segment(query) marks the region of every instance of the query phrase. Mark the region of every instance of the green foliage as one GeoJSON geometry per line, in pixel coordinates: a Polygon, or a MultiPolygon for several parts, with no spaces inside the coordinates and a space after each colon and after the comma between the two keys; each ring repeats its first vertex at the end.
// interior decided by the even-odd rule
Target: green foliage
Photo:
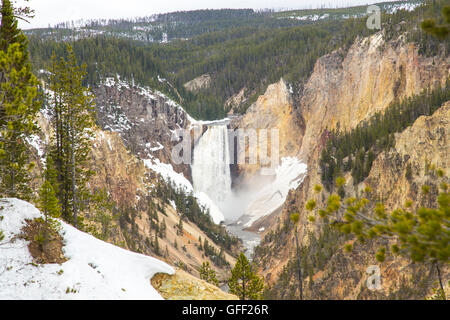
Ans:
{"type": "Polygon", "coordinates": [[[225,255],[222,247],[218,253],[217,250],[214,246],[210,245],[207,239],[205,239],[203,245],[204,256],[209,257],[214,264],[220,267],[229,266],[229,264],[227,260],[226,262],[225,255]]]}
{"type": "Polygon", "coordinates": [[[445,291],[440,288],[434,288],[431,296],[426,299],[429,300],[446,300],[446,298],[445,291]]]}
{"type": "MultiPolygon", "coordinates": [[[[427,89],[421,94],[399,101],[395,101],[382,113],[378,113],[352,130],[344,132],[334,131],[330,132],[326,147],[322,150],[320,161],[321,176],[322,182],[328,191],[332,190],[334,186],[338,186],[338,192],[342,199],[346,195],[341,184],[345,181],[339,178],[341,172],[351,172],[355,184],[362,182],[369,174],[373,162],[379,153],[390,148],[395,144],[394,133],[402,131],[413,123],[419,117],[423,115],[430,115],[440,108],[444,102],[450,100],[450,81],[447,82],[444,88],[438,87],[432,90],[427,89]]],[[[411,167],[406,174],[411,177],[411,167]]]]}
{"type": "Polygon", "coordinates": [[[26,47],[26,40],[24,35],[22,31],[18,27],[18,21],[16,17],[15,10],[11,1],[9,0],[2,0],[0,8],[2,20],[0,30],[0,50],[7,51],[9,45],[13,43],[20,43],[26,47]]]}
{"type": "Polygon", "coordinates": [[[321,185],[315,185],[314,188],[314,192],[317,193],[321,192],[323,188],[322,187],[321,185]]]}
{"type": "MultiPolygon", "coordinates": [[[[390,239],[396,242],[391,248],[391,253],[404,255],[414,262],[438,262],[449,263],[450,255],[450,248],[448,244],[450,240],[450,196],[447,190],[442,190],[434,200],[435,207],[426,207],[422,206],[415,210],[410,202],[405,208],[398,208],[390,212],[387,211],[382,203],[376,203],[366,198],[350,198],[345,200],[343,205],[339,196],[333,195],[328,198],[328,205],[325,211],[327,217],[344,217],[335,222],[339,225],[341,231],[352,234],[361,241],[374,238],[390,239]],[[368,214],[372,210],[373,214],[368,214]]],[[[381,262],[385,260],[389,247],[383,245],[376,254],[376,259],[381,262]]],[[[429,186],[424,185],[423,190],[430,190],[429,186]]]]}
{"type": "Polygon", "coordinates": [[[423,30],[432,35],[442,40],[446,39],[448,35],[450,32],[450,6],[445,6],[442,10],[442,15],[444,19],[445,24],[439,25],[437,25],[435,20],[433,19],[428,19],[422,22],[421,27],[423,30]]]}
{"type": "Polygon", "coordinates": [[[158,236],[156,235],[155,234],[153,246],[154,247],[154,251],[156,255],[161,255],[159,243],[158,236]]]}
{"type": "Polygon", "coordinates": [[[48,180],[45,180],[40,189],[39,194],[38,207],[47,219],[55,218],[59,218],[61,214],[61,208],[58,201],[53,188],[51,184],[48,180]]]}
{"type": "Polygon", "coordinates": [[[217,278],[216,273],[211,267],[209,263],[210,262],[203,262],[199,272],[200,274],[200,279],[204,280],[216,286],[219,286],[219,282],[217,278]]]}
{"type": "MultiPolygon", "coordinates": [[[[44,173],[44,181],[39,191],[39,197],[37,203],[37,207],[41,212],[44,215],[43,230],[40,230],[39,237],[36,241],[40,243],[46,243],[49,239],[50,235],[58,231],[60,224],[56,219],[61,216],[61,207],[58,199],[56,196],[52,183],[52,162],[50,161],[46,165],[46,169],[44,173]]],[[[47,160],[51,160],[48,156],[47,160]]]]}
{"type": "Polygon", "coordinates": [[[263,279],[258,276],[254,270],[254,269],[244,254],[245,253],[241,253],[232,272],[231,278],[227,281],[230,289],[230,293],[237,295],[241,300],[257,300],[261,299],[264,287],[264,283],[263,279]]]}
{"type": "Polygon", "coordinates": [[[231,253],[231,249],[238,244],[238,238],[230,235],[227,231],[224,226],[215,224],[211,219],[209,212],[200,206],[193,194],[184,192],[185,190],[173,188],[171,182],[166,182],[161,178],[154,191],[153,195],[163,200],[165,204],[170,205],[169,200],[174,200],[177,210],[177,212],[181,214],[181,219],[187,219],[199,227],[206,235],[209,238],[216,244],[231,253]]]}
{"type": "Polygon", "coordinates": [[[0,196],[7,197],[15,197],[30,200],[31,190],[29,186],[29,173],[35,164],[29,162],[29,154],[26,141],[33,134],[37,132],[36,115],[40,107],[37,97],[37,80],[31,72],[28,51],[28,42],[22,31],[17,28],[17,20],[14,15],[14,9],[10,1],[4,0],[1,9],[2,17],[0,29],[0,191],[0,196]]]}
{"type": "MultiPolygon", "coordinates": [[[[318,297],[314,296],[314,283],[311,278],[318,272],[326,270],[331,257],[335,254],[348,239],[348,237],[332,226],[325,224],[319,232],[310,232],[308,235],[309,243],[300,248],[302,274],[303,280],[309,279],[308,285],[305,288],[309,287],[309,291],[304,292],[305,298],[314,298],[325,299],[326,295],[321,293],[318,297]]],[[[300,298],[298,287],[298,264],[297,257],[293,255],[285,266],[281,271],[277,280],[271,287],[266,287],[263,295],[264,299],[272,299],[291,300],[300,298]]],[[[266,262],[266,256],[270,256],[271,252],[277,252],[278,248],[284,246],[287,241],[284,234],[281,229],[280,231],[272,234],[268,233],[264,238],[259,246],[255,248],[255,261],[260,266],[264,266],[266,262]]]]}
{"type": "Polygon", "coordinates": [[[102,190],[96,191],[91,195],[89,203],[89,215],[92,216],[92,220],[100,224],[100,231],[93,230],[89,233],[91,233],[98,238],[107,241],[113,233],[114,226],[114,222],[118,219],[120,214],[114,212],[114,202],[110,198],[108,194],[107,190],[103,189],[102,190]]]}
{"type": "Polygon", "coordinates": [[[290,215],[290,218],[294,225],[297,225],[299,221],[299,217],[300,217],[299,213],[294,213],[290,215]]]}
{"type": "Polygon", "coordinates": [[[351,244],[347,244],[344,246],[344,250],[349,253],[353,251],[353,245],[351,244]]]}
{"type": "Polygon", "coordinates": [[[54,134],[51,138],[50,155],[55,167],[55,172],[52,179],[56,177],[57,183],[58,197],[61,204],[63,218],[77,226],[78,222],[78,211],[85,209],[85,204],[89,202],[90,192],[86,186],[94,172],[89,169],[90,153],[93,135],[93,129],[95,125],[94,98],[89,89],[82,84],[86,74],[85,66],[78,66],[72,47],[66,46],[67,60],[62,57],[58,59],[56,55],[52,55],[52,65],[50,70],[49,89],[53,93],[46,98],[48,103],[46,107],[50,116],[54,134]]]}
{"type": "Polygon", "coordinates": [[[158,231],[159,238],[160,236],[163,240],[166,236],[166,234],[167,226],[165,220],[163,219],[159,227],[159,233],[158,231]]]}
{"type": "Polygon", "coordinates": [[[177,234],[178,236],[182,236],[183,234],[183,223],[181,217],[179,221],[179,222],[176,226],[177,230],[177,234]]]}
{"type": "MultiPolygon", "coordinates": [[[[5,237],[5,236],[2,230],[0,230],[0,243],[5,237]]],[[[0,221],[4,220],[3,219],[3,216],[0,216],[0,221]]],[[[0,207],[0,211],[2,208],[4,207],[0,207]]]]}

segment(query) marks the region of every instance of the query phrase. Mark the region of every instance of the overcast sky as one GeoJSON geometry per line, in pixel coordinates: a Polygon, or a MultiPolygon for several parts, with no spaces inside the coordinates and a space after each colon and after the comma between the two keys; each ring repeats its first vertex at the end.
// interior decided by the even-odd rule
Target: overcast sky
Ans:
{"type": "MultiPolygon", "coordinates": [[[[147,16],[156,13],[163,13],[184,10],[230,8],[252,8],[259,9],[263,8],[278,9],[286,9],[315,8],[322,6],[333,7],[337,7],[367,4],[382,1],[360,0],[124,0],[30,0],[29,5],[35,10],[36,14],[35,18],[31,20],[31,24],[21,23],[21,28],[27,28],[46,27],[61,22],[83,19],[108,18],[126,18],[147,16]]],[[[19,3],[24,0],[18,0],[19,3]]]]}

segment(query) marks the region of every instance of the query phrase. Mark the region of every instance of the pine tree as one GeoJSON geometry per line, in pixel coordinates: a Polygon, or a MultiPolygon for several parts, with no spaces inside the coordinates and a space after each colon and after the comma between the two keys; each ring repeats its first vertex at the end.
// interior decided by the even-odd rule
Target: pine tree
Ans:
{"type": "Polygon", "coordinates": [[[230,293],[237,295],[241,300],[256,300],[261,299],[264,287],[264,283],[263,279],[259,277],[254,271],[252,266],[249,262],[244,253],[241,253],[232,271],[231,278],[227,281],[230,289],[230,293]]]}
{"type": "Polygon", "coordinates": [[[183,223],[181,218],[180,217],[179,223],[176,225],[177,229],[177,235],[183,235],[183,223]]]}
{"type": "Polygon", "coordinates": [[[14,8],[10,0],[2,0],[1,11],[1,17],[2,15],[0,30],[0,50],[1,50],[6,52],[10,44],[19,43],[25,47],[22,49],[26,50],[27,44],[26,38],[22,32],[18,27],[18,22],[15,16],[14,12],[14,8]]]}
{"type": "Polygon", "coordinates": [[[154,246],[154,250],[156,255],[160,255],[160,250],[158,236],[159,235],[155,234],[154,246]]]}
{"type": "Polygon", "coordinates": [[[423,30],[432,35],[442,40],[446,39],[450,32],[450,6],[445,6],[442,11],[442,16],[444,17],[445,25],[436,25],[436,21],[432,19],[426,20],[422,22],[421,26],[423,30]]]}
{"type": "Polygon", "coordinates": [[[159,234],[162,239],[164,239],[166,236],[166,230],[167,228],[166,223],[164,218],[163,221],[161,223],[159,230],[159,234]]]}
{"type": "Polygon", "coordinates": [[[424,202],[430,206],[414,206],[412,201],[408,201],[404,205],[389,212],[381,202],[375,202],[371,189],[367,187],[362,198],[354,198],[342,199],[336,194],[330,195],[326,202],[328,207],[316,209],[315,200],[309,200],[306,207],[308,211],[318,210],[320,216],[324,219],[334,219],[330,223],[337,226],[343,233],[355,235],[357,239],[363,242],[369,239],[383,238],[390,241],[386,245],[381,245],[375,257],[379,262],[383,262],[388,254],[395,256],[402,255],[416,263],[429,263],[437,270],[441,291],[444,291],[439,264],[450,264],[450,232],[450,197],[447,182],[449,177],[444,177],[444,170],[436,169],[431,166],[430,172],[441,179],[440,192],[435,198],[430,193],[430,186],[422,185],[422,193],[430,198],[425,197],[424,202]]]}
{"type": "Polygon", "coordinates": [[[216,273],[211,267],[209,262],[203,262],[201,267],[199,271],[200,275],[200,279],[204,280],[209,283],[210,283],[216,286],[219,286],[219,282],[217,278],[216,273]]]}
{"type": "Polygon", "coordinates": [[[2,19],[0,30],[0,158],[0,177],[1,195],[7,197],[18,197],[26,200],[30,198],[31,192],[28,184],[29,180],[29,172],[33,167],[33,163],[29,163],[29,154],[26,142],[27,138],[37,131],[36,115],[40,108],[39,102],[36,98],[37,94],[37,81],[31,70],[28,52],[28,41],[22,32],[17,26],[17,20],[14,15],[14,10],[9,0],[3,0],[1,9],[2,19]]]}
{"type": "Polygon", "coordinates": [[[301,262],[301,253],[299,245],[298,237],[298,233],[299,213],[295,213],[290,216],[291,221],[294,225],[295,229],[295,235],[297,254],[297,260],[298,276],[299,286],[300,300],[303,300],[303,280],[301,262]]]}
{"type": "Polygon", "coordinates": [[[61,209],[59,203],[52,186],[49,180],[45,180],[39,191],[38,207],[45,218],[44,221],[43,231],[42,234],[44,243],[48,242],[50,234],[56,232],[59,225],[58,221],[53,219],[60,217],[61,213],[61,209]]]}
{"type": "Polygon", "coordinates": [[[49,97],[50,105],[49,107],[54,131],[52,139],[52,156],[55,162],[55,167],[58,173],[58,197],[62,206],[62,214],[65,219],[77,226],[78,220],[78,212],[84,208],[84,204],[89,201],[90,194],[87,188],[87,182],[94,173],[89,168],[89,159],[95,121],[94,104],[94,98],[89,89],[83,86],[82,82],[86,75],[86,66],[78,66],[75,56],[71,47],[67,45],[67,60],[63,58],[58,59],[53,54],[49,88],[52,93],[49,97]]]}

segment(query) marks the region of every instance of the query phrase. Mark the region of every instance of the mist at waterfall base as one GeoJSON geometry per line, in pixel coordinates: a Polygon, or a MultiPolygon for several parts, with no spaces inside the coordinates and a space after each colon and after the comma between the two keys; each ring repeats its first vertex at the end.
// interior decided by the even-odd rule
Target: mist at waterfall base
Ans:
{"type": "Polygon", "coordinates": [[[259,192],[271,180],[266,177],[255,177],[251,182],[245,185],[235,183],[240,186],[237,190],[232,190],[232,183],[230,167],[230,162],[228,134],[228,129],[226,124],[216,124],[210,126],[199,140],[195,146],[192,168],[192,178],[195,192],[202,192],[208,195],[221,210],[226,220],[226,224],[234,222],[244,214],[247,207],[256,199],[259,192]]]}
{"type": "Polygon", "coordinates": [[[297,188],[302,182],[306,174],[306,165],[295,157],[281,158],[281,164],[277,167],[273,176],[261,175],[254,175],[251,179],[247,178],[244,183],[238,176],[233,183],[238,187],[232,190],[232,182],[230,166],[230,156],[227,123],[220,122],[215,124],[209,124],[208,128],[194,147],[192,168],[192,177],[194,190],[198,194],[205,194],[220,210],[224,218],[228,230],[233,234],[242,239],[247,254],[250,258],[254,248],[260,241],[259,234],[244,230],[260,218],[273,212],[283,205],[289,190],[297,188]]]}
{"type": "Polygon", "coordinates": [[[275,180],[275,176],[264,176],[256,175],[245,182],[240,181],[244,179],[237,178],[233,183],[238,187],[232,190],[231,194],[228,196],[220,207],[226,219],[226,223],[232,223],[241,224],[240,218],[245,215],[250,205],[256,201],[264,188],[275,180]]]}

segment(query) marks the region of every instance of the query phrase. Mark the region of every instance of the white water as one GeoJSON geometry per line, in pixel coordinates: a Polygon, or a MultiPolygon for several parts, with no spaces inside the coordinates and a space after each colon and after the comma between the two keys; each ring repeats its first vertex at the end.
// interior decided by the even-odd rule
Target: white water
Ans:
{"type": "Polygon", "coordinates": [[[285,201],[289,191],[296,188],[302,183],[307,171],[306,165],[296,158],[281,158],[282,162],[276,169],[276,174],[269,180],[260,181],[256,176],[252,181],[251,186],[240,188],[238,192],[234,192],[231,188],[232,182],[230,168],[231,161],[230,156],[228,130],[226,121],[208,123],[208,129],[200,138],[194,147],[192,169],[193,188],[196,194],[200,195],[205,194],[220,210],[226,221],[230,223],[227,227],[230,232],[242,239],[248,255],[252,253],[254,248],[260,241],[259,234],[246,231],[243,229],[251,226],[258,219],[273,212],[281,207],[285,201]]]}
{"type": "Polygon", "coordinates": [[[226,199],[231,195],[231,184],[230,161],[227,124],[218,124],[210,126],[197,143],[194,149],[192,169],[192,178],[195,192],[202,192],[208,195],[219,207],[224,212],[226,199]]]}

